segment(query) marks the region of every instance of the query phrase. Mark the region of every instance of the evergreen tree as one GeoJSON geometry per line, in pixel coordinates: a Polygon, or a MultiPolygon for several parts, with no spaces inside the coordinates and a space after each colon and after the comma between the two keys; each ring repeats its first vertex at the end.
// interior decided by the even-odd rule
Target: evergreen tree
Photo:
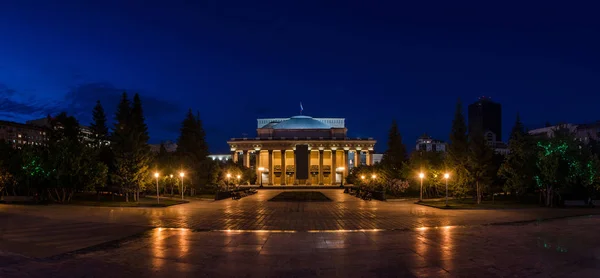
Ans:
{"type": "Polygon", "coordinates": [[[104,110],[99,100],[98,100],[93,110],[92,115],[92,123],[90,124],[90,128],[92,132],[94,140],[93,145],[95,148],[99,148],[103,146],[104,142],[108,139],[108,128],[106,124],[107,120],[104,110]]]}
{"type": "Polygon", "coordinates": [[[533,179],[535,168],[534,155],[535,157],[534,149],[530,137],[526,132],[518,114],[517,115],[515,123],[512,129],[509,141],[509,152],[506,157],[498,172],[498,175],[506,179],[504,190],[513,192],[517,197],[521,196],[533,188],[533,179]]]}
{"type": "Polygon", "coordinates": [[[467,167],[469,149],[466,124],[462,109],[462,105],[459,98],[456,105],[455,115],[452,124],[452,129],[449,138],[450,139],[446,158],[447,169],[453,169],[452,184],[454,188],[453,192],[457,195],[462,195],[466,194],[469,177],[467,167]]]}
{"type": "Polygon", "coordinates": [[[149,148],[145,139],[147,135],[141,112],[141,103],[138,96],[137,104],[134,104],[135,110],[132,108],[126,93],[123,93],[121,101],[118,106],[116,116],[117,121],[114,126],[112,147],[114,154],[114,171],[112,177],[115,184],[119,186],[126,195],[127,202],[130,192],[135,192],[134,196],[137,201],[139,190],[150,178],[148,165],[150,161],[149,148]]]}
{"type": "Polygon", "coordinates": [[[490,185],[493,177],[493,150],[488,146],[483,134],[477,132],[470,135],[468,163],[468,171],[470,179],[475,183],[475,191],[477,204],[480,204],[484,188],[490,185]]]}
{"type": "Polygon", "coordinates": [[[138,140],[142,145],[147,144],[149,139],[148,128],[145,122],[145,118],[143,114],[143,110],[141,100],[138,93],[134,94],[133,102],[131,112],[132,129],[139,134],[138,140]]]}
{"type": "Polygon", "coordinates": [[[144,189],[147,184],[151,181],[151,175],[149,166],[151,162],[152,158],[149,145],[148,144],[149,137],[148,130],[143,113],[142,103],[138,93],[134,95],[130,119],[131,133],[134,137],[132,142],[133,146],[135,176],[134,184],[131,185],[135,194],[134,196],[136,201],[139,201],[139,192],[144,189]]]}
{"type": "Polygon", "coordinates": [[[190,109],[182,123],[176,151],[180,164],[184,167],[192,169],[194,173],[191,173],[196,180],[196,184],[200,185],[208,183],[210,179],[210,166],[207,160],[208,154],[208,147],[205,141],[205,133],[199,116],[194,116],[191,109],[190,109]]]}
{"type": "Polygon", "coordinates": [[[398,129],[397,121],[393,120],[392,124],[389,131],[388,140],[387,144],[388,148],[384,154],[381,162],[382,166],[387,166],[394,170],[399,171],[402,167],[403,164],[406,159],[406,148],[402,141],[402,138],[398,129]]]}

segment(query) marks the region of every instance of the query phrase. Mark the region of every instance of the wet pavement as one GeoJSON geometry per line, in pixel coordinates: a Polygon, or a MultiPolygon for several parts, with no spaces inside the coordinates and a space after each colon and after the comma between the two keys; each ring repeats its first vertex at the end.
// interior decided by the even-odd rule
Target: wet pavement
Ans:
{"type": "Polygon", "coordinates": [[[112,208],[57,206],[0,206],[0,277],[78,277],[197,276],[302,277],[323,276],[355,277],[359,276],[402,277],[598,277],[600,273],[600,241],[596,240],[600,230],[600,220],[597,216],[573,217],[549,221],[542,219],[594,214],[598,210],[576,209],[441,210],[405,202],[367,202],[345,194],[340,190],[322,190],[333,202],[308,203],[266,202],[281,191],[266,190],[240,200],[202,201],[166,208],[112,208]]]}

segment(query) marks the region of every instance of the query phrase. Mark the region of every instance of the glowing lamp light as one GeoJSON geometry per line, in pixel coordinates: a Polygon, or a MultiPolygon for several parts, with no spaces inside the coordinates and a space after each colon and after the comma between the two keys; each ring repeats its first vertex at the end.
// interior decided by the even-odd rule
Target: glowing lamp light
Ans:
{"type": "Polygon", "coordinates": [[[445,179],[448,179],[450,175],[447,173],[445,173],[444,176],[445,179]]]}
{"type": "Polygon", "coordinates": [[[159,173],[154,173],[154,175],[157,179],[159,177],[159,173]]]}
{"type": "Polygon", "coordinates": [[[232,175],[228,173],[227,176],[227,178],[230,178],[231,176],[232,175]]]}
{"type": "Polygon", "coordinates": [[[424,174],[423,173],[419,173],[419,178],[423,179],[424,178],[424,174]]]}
{"type": "Polygon", "coordinates": [[[266,169],[264,167],[260,167],[257,169],[261,172],[262,172],[266,169]]]}
{"type": "Polygon", "coordinates": [[[376,179],[377,176],[374,174],[370,177],[372,177],[372,179],[376,179]]]}
{"type": "Polygon", "coordinates": [[[184,173],[182,172],[180,172],[180,177],[184,177],[184,173]]]}
{"type": "Polygon", "coordinates": [[[237,179],[240,179],[242,177],[239,175],[237,175],[237,179]]]}
{"type": "Polygon", "coordinates": [[[365,177],[364,174],[363,176],[362,174],[361,179],[363,179],[364,181],[365,177]]]}

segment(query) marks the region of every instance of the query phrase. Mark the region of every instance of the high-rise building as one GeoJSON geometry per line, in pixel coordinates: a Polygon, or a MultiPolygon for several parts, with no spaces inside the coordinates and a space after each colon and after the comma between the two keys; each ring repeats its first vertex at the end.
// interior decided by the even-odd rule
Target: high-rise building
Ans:
{"type": "Polygon", "coordinates": [[[480,97],[478,101],[469,105],[468,108],[468,129],[469,134],[480,132],[489,140],[498,141],[502,141],[502,121],[501,104],[494,102],[488,97],[480,97]],[[489,133],[493,133],[493,136],[489,133]]]}

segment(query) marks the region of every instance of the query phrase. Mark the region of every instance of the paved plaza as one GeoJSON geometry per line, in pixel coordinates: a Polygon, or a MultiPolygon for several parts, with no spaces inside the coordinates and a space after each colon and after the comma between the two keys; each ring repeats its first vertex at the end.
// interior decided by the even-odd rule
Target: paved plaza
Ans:
{"type": "Polygon", "coordinates": [[[399,202],[365,201],[332,189],[322,191],[333,202],[268,202],[280,190],[262,190],[257,194],[239,200],[201,201],[165,208],[114,208],[59,206],[0,206],[0,277],[136,277],[141,276],[182,277],[189,276],[310,277],[314,276],[367,277],[596,277],[600,272],[600,242],[596,240],[600,230],[600,220],[595,209],[547,209],[541,208],[505,210],[443,210],[416,205],[409,201],[399,202]]]}

